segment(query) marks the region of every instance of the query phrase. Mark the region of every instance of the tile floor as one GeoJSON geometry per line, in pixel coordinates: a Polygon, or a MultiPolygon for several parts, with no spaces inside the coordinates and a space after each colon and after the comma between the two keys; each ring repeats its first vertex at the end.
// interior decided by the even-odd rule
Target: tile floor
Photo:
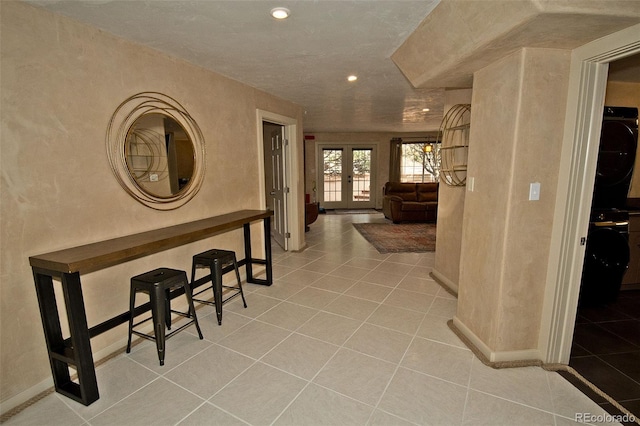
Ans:
{"type": "Polygon", "coordinates": [[[222,326],[217,326],[212,308],[205,306],[198,310],[205,341],[197,338],[192,327],[168,340],[165,367],[159,367],[154,344],[145,340],[136,345],[129,355],[122,353],[97,368],[101,399],[87,407],[53,393],[5,422],[9,425],[380,425],[575,425],[576,413],[604,415],[604,410],[556,373],[535,367],[495,370],[483,365],[445,325],[456,310],[456,300],[429,278],[434,253],[380,255],[353,229],[352,221],[384,221],[382,214],[359,215],[322,215],[307,234],[308,249],[298,254],[274,249],[274,284],[270,287],[245,284],[248,308],[243,310],[239,297],[225,306],[222,326]]]}
{"type": "MultiPolygon", "coordinates": [[[[640,418],[640,290],[621,292],[615,302],[602,306],[579,308],[577,318],[570,363],[572,367],[623,406],[640,418]]],[[[604,408],[611,412],[616,412],[615,408],[601,397],[587,389],[582,390],[604,408]]]]}

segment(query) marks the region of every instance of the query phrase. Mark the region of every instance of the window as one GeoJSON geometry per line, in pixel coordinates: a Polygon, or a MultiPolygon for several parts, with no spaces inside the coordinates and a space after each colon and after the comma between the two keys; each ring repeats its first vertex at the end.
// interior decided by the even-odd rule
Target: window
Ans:
{"type": "Polygon", "coordinates": [[[440,164],[440,143],[433,141],[407,142],[402,142],[401,147],[400,176],[400,182],[437,182],[439,178],[440,164]]]}
{"type": "Polygon", "coordinates": [[[371,165],[372,149],[368,148],[354,148],[352,151],[352,166],[353,170],[352,195],[353,201],[361,201],[366,202],[371,201],[370,195],[371,175],[371,165]]]}
{"type": "Polygon", "coordinates": [[[324,179],[324,201],[337,202],[342,201],[342,163],[343,153],[342,149],[323,149],[324,179]]]}

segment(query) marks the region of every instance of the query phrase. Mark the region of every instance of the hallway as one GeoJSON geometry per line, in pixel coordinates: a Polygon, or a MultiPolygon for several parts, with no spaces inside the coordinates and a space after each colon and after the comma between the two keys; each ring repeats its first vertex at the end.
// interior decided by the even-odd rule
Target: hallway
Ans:
{"type": "Polygon", "coordinates": [[[274,247],[274,285],[267,287],[244,284],[248,308],[244,309],[239,299],[225,305],[222,327],[217,325],[212,307],[203,306],[197,310],[205,340],[199,340],[191,327],[168,341],[165,366],[159,367],[155,346],[150,341],[139,341],[128,355],[122,351],[96,369],[101,398],[87,408],[53,392],[8,420],[6,425],[321,425],[565,425],[576,424],[576,414],[585,413],[602,417],[606,412],[559,375],[536,367],[496,370],[483,365],[446,325],[455,313],[456,300],[429,277],[435,254],[379,254],[354,228],[351,222],[380,221],[382,214],[320,215],[307,234],[308,249],[299,253],[283,252],[274,247]]]}

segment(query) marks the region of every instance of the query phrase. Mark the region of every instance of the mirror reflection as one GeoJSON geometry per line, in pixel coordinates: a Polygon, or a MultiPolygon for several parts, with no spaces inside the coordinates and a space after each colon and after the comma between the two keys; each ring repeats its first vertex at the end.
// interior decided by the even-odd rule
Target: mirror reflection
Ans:
{"type": "Polygon", "coordinates": [[[169,116],[157,113],[151,113],[140,116],[130,128],[127,134],[125,146],[125,160],[130,176],[142,190],[157,197],[171,197],[177,194],[188,185],[193,176],[195,154],[193,144],[187,133],[179,123],[169,116]]]}

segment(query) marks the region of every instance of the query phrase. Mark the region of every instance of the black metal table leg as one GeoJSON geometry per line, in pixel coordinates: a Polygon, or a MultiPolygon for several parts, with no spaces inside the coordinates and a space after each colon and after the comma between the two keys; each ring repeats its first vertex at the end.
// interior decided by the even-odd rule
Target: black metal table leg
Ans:
{"type": "Polygon", "coordinates": [[[90,338],[84,306],[79,273],[61,273],[63,294],[67,311],[67,316],[70,332],[70,339],[65,340],[62,333],[53,285],[53,276],[34,269],[34,278],[43,326],[56,391],[87,406],[99,398],[96,376],[90,343],[90,338]],[[73,382],[69,373],[69,365],[76,369],[78,377],[78,383],[73,382]]]}
{"type": "Polygon", "coordinates": [[[257,284],[270,286],[273,283],[272,270],[271,236],[270,217],[265,217],[263,221],[265,236],[265,259],[252,259],[250,223],[243,224],[244,232],[244,236],[245,256],[244,261],[246,270],[247,282],[257,284]],[[266,268],[266,279],[261,279],[253,277],[253,263],[265,264],[266,268]]]}
{"type": "Polygon", "coordinates": [[[244,245],[245,257],[244,255],[247,282],[255,283],[256,279],[255,280],[253,276],[252,259],[251,238],[250,223],[246,223],[243,225],[244,235],[244,245]]]}
{"type": "Polygon", "coordinates": [[[264,236],[266,268],[266,277],[267,285],[271,285],[273,283],[272,266],[272,258],[271,235],[271,216],[264,218],[263,222],[264,230],[264,236]]]}
{"type": "Polygon", "coordinates": [[[34,278],[41,317],[52,371],[55,387],[57,389],[66,387],[71,381],[67,364],[54,358],[51,354],[63,354],[65,351],[65,345],[62,333],[52,280],[51,276],[40,274],[34,271],[34,278]]]}

